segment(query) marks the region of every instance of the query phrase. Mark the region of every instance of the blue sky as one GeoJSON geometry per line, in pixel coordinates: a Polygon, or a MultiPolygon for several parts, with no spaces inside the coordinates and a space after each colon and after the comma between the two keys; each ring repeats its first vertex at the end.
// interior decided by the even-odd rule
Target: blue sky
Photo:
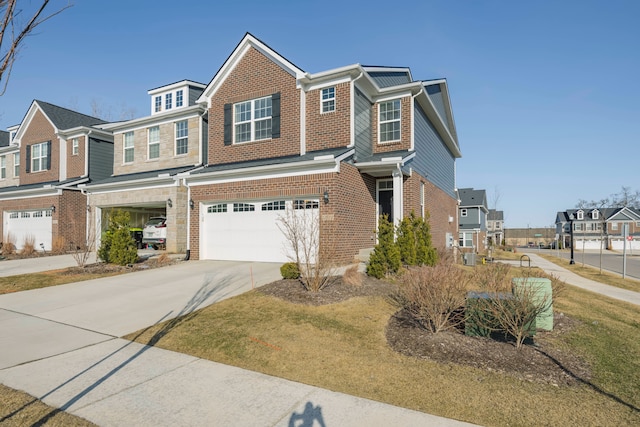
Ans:
{"type": "MultiPolygon", "coordinates": [[[[75,5],[41,26],[36,34],[28,38],[12,73],[7,92],[0,99],[0,130],[20,122],[34,98],[90,114],[93,101],[115,121],[123,111],[134,111],[136,118],[150,114],[147,90],[184,79],[208,83],[247,30],[301,68],[312,73],[356,63],[365,65],[410,66],[414,79],[447,78],[463,157],[457,161],[457,186],[487,190],[489,205],[504,211],[506,227],[548,227],[554,222],[556,211],[574,207],[579,199],[600,199],[620,190],[623,185],[640,191],[640,24],[640,1],[608,1],[577,0],[521,2],[515,1],[428,0],[393,3],[377,1],[258,1],[229,2],[113,0],[102,2],[75,0],[75,5]]],[[[52,0],[51,9],[67,4],[67,0],[52,0]]]]}

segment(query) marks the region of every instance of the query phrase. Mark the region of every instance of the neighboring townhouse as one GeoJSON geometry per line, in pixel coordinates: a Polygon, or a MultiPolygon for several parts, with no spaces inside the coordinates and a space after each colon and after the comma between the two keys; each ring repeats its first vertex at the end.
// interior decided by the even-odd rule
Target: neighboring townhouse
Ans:
{"type": "Polygon", "coordinates": [[[471,188],[458,189],[459,207],[459,247],[474,252],[479,252],[484,251],[487,247],[487,215],[489,211],[487,207],[486,190],[475,190],[471,188]]]}
{"type": "Polygon", "coordinates": [[[629,207],[620,207],[616,208],[599,208],[571,209],[556,213],[556,232],[563,243],[563,247],[571,247],[571,230],[573,226],[573,243],[575,249],[602,249],[623,250],[625,241],[624,236],[624,230],[627,229],[627,236],[626,245],[627,249],[640,249],[640,210],[629,207]]]}
{"type": "Polygon", "coordinates": [[[489,209],[487,217],[487,240],[489,244],[495,246],[499,246],[503,245],[504,239],[504,215],[503,211],[498,211],[494,209],[489,209]]]}
{"type": "Polygon", "coordinates": [[[166,225],[167,236],[166,249],[170,252],[186,252],[188,208],[186,187],[177,175],[206,163],[206,152],[207,130],[206,109],[195,102],[206,86],[186,79],[172,84],[149,90],[151,114],[142,118],[106,125],[105,129],[113,132],[114,144],[114,155],[112,160],[113,175],[99,182],[93,182],[80,187],[88,193],[88,202],[91,210],[89,230],[96,235],[98,242],[102,232],[108,227],[108,215],[112,209],[121,209],[130,213],[131,227],[142,228],[147,220],[152,217],[162,216],[167,218],[166,225]]]}
{"type": "Polygon", "coordinates": [[[188,249],[193,259],[217,259],[283,262],[290,256],[279,219],[289,211],[297,218],[307,214],[318,221],[321,250],[330,248],[336,260],[350,263],[362,250],[375,246],[378,215],[386,215],[396,223],[412,211],[419,216],[429,216],[434,246],[450,246],[457,231],[457,196],[455,192],[455,160],[461,156],[446,80],[416,81],[408,68],[362,66],[357,64],[312,74],[304,71],[252,35],[247,33],[196,101],[205,105],[208,112],[208,150],[203,168],[178,175],[188,187],[188,249]]]}
{"type": "MultiPolygon", "coordinates": [[[[19,185],[20,150],[15,138],[18,126],[18,125],[8,128],[8,131],[0,131],[0,188],[7,187],[11,187],[19,185]]],[[[2,240],[0,235],[0,241],[2,240]]]]}
{"type": "Polygon", "coordinates": [[[0,231],[3,241],[12,241],[20,250],[26,241],[33,241],[37,250],[51,250],[54,244],[60,248],[74,248],[85,243],[87,206],[86,198],[77,185],[109,177],[112,172],[113,147],[112,134],[99,128],[105,121],[41,101],[34,100],[20,125],[9,129],[9,144],[0,147],[0,156],[5,166],[5,180],[0,180],[0,215],[2,219],[0,231]]]}

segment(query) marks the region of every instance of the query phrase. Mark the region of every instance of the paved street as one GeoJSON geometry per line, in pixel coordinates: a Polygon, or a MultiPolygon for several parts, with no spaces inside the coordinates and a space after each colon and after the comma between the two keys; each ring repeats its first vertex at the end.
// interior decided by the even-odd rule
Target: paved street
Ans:
{"type": "MultiPolygon", "coordinates": [[[[602,269],[622,275],[623,269],[623,253],[606,250],[602,252],[602,269]]],[[[583,264],[590,265],[600,269],[600,251],[596,250],[590,250],[582,251],[574,250],[574,260],[576,264],[583,264]]],[[[630,278],[640,279],[640,253],[636,250],[635,253],[628,252],[626,259],[626,275],[630,278]]],[[[517,248],[517,251],[522,253],[547,254],[559,257],[565,259],[570,259],[570,250],[562,250],[527,248],[517,248]]]]}

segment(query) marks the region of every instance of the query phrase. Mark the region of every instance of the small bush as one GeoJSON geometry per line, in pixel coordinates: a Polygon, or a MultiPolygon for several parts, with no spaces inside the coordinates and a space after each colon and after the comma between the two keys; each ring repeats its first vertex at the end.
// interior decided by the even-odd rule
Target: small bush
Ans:
{"type": "Polygon", "coordinates": [[[35,240],[35,236],[30,234],[25,237],[25,239],[21,252],[20,252],[22,256],[24,256],[28,257],[33,255],[36,251],[35,240]]]}
{"type": "Polygon", "coordinates": [[[109,228],[103,235],[100,248],[98,250],[98,257],[105,262],[121,265],[126,265],[135,263],[138,259],[136,243],[130,233],[129,226],[130,217],[128,212],[119,210],[113,210],[109,216],[109,228]]]}
{"type": "Polygon", "coordinates": [[[401,277],[398,292],[391,296],[391,301],[404,310],[422,327],[434,333],[453,328],[461,324],[465,320],[460,314],[464,306],[467,286],[470,276],[453,264],[441,263],[433,267],[424,266],[410,269],[401,277]]]}
{"type": "Polygon", "coordinates": [[[15,236],[11,233],[7,233],[3,242],[1,250],[1,254],[4,256],[11,255],[15,253],[16,249],[15,240],[15,236]]]}
{"type": "Polygon", "coordinates": [[[398,272],[401,266],[401,256],[400,251],[394,241],[394,226],[388,219],[387,214],[379,217],[378,236],[378,242],[370,256],[367,268],[367,275],[380,279],[398,272]]]}
{"type": "Polygon", "coordinates": [[[343,282],[348,285],[356,287],[362,286],[362,275],[358,271],[358,265],[353,265],[346,269],[345,273],[343,275],[343,282]]]}
{"type": "Polygon", "coordinates": [[[297,264],[294,262],[289,262],[284,264],[283,264],[280,269],[281,274],[284,280],[285,279],[298,279],[300,276],[300,271],[297,264]]]}

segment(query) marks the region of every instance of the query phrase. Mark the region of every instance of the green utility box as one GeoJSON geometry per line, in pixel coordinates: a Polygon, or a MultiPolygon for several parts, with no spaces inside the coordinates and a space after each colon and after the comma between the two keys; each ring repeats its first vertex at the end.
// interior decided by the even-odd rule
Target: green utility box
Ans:
{"type": "Polygon", "coordinates": [[[512,299],[512,295],[503,293],[495,293],[471,291],[467,293],[465,309],[465,335],[470,336],[474,336],[489,337],[493,330],[500,329],[497,322],[486,309],[493,299],[512,299]]]}
{"type": "Polygon", "coordinates": [[[512,283],[514,296],[520,293],[531,299],[533,304],[542,306],[543,310],[536,316],[536,328],[543,330],[549,331],[553,330],[553,318],[552,291],[551,280],[544,278],[513,278],[512,283]]]}

